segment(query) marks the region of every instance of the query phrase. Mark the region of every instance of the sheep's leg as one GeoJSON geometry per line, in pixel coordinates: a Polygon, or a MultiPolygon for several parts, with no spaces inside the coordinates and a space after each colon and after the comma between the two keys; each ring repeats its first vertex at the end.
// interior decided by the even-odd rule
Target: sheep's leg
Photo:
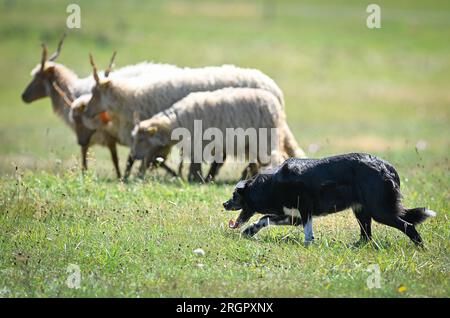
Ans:
{"type": "Polygon", "coordinates": [[[203,175],[202,177],[201,163],[196,163],[192,162],[190,166],[188,180],[189,182],[202,183],[204,182],[203,175]]]}
{"type": "Polygon", "coordinates": [[[111,154],[111,156],[116,173],[118,179],[122,178],[121,177],[121,174],[119,166],[119,162],[118,157],[116,144],[115,142],[111,142],[107,144],[111,154]]]}
{"type": "Polygon", "coordinates": [[[167,166],[165,162],[161,162],[160,165],[162,168],[166,170],[166,172],[168,172],[171,176],[176,177],[178,176],[176,172],[168,166],[167,166]]]}
{"type": "Polygon", "coordinates": [[[244,170],[242,173],[241,178],[241,180],[245,180],[248,178],[253,176],[257,174],[259,170],[259,167],[257,163],[250,163],[244,170]]]}
{"type": "Polygon", "coordinates": [[[130,152],[130,154],[127,159],[126,168],[124,174],[124,179],[125,181],[128,180],[129,176],[130,176],[131,170],[135,160],[134,159],[130,152]]]}
{"type": "Polygon", "coordinates": [[[181,160],[179,164],[178,171],[178,176],[183,180],[184,180],[183,177],[183,173],[182,175],[183,169],[183,161],[181,160]]]}
{"type": "Polygon", "coordinates": [[[222,161],[222,163],[212,162],[211,167],[207,175],[206,180],[207,182],[214,181],[214,180],[220,169],[224,164],[222,161]]]}
{"type": "Polygon", "coordinates": [[[223,153],[221,162],[214,161],[211,165],[210,169],[207,175],[206,180],[207,182],[214,181],[214,180],[220,169],[223,166],[226,159],[226,155],[227,154],[223,153]]]}
{"type": "Polygon", "coordinates": [[[85,173],[83,172],[87,171],[87,154],[89,146],[87,145],[83,146],[81,146],[82,165],[82,172],[85,173]]]}
{"type": "Polygon", "coordinates": [[[150,165],[152,163],[149,163],[147,158],[144,158],[141,163],[141,165],[139,169],[138,177],[141,179],[144,179],[146,171],[150,165]]]}

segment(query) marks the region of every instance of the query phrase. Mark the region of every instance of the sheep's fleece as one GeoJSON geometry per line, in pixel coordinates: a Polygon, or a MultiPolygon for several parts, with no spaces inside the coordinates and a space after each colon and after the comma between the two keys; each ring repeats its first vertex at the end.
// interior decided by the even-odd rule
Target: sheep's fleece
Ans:
{"type": "MultiPolygon", "coordinates": [[[[203,133],[207,128],[218,128],[222,133],[223,137],[222,144],[227,146],[226,133],[226,128],[241,128],[245,130],[252,127],[258,132],[260,128],[267,128],[268,132],[266,138],[268,150],[268,154],[274,153],[286,155],[283,149],[283,128],[286,123],[284,110],[278,99],[271,93],[264,89],[241,88],[225,88],[211,92],[200,92],[192,93],[175,104],[170,108],[157,114],[150,119],[140,122],[133,130],[134,141],[133,152],[141,157],[146,156],[151,159],[158,154],[148,152],[156,149],[155,145],[160,148],[172,145],[176,143],[171,136],[173,130],[179,127],[187,128],[194,137],[194,120],[202,120],[203,133]],[[270,133],[270,128],[277,128],[278,137],[275,144],[271,144],[270,133]],[[157,127],[156,132],[149,138],[151,127],[157,127]]],[[[206,139],[203,143],[203,147],[212,142],[206,139]]],[[[193,153],[185,155],[193,159],[193,153]]],[[[259,136],[257,145],[261,144],[259,138],[264,136],[259,136]]],[[[246,139],[246,147],[249,148],[249,143],[246,139]]],[[[235,156],[231,152],[228,156],[235,156]]]]}

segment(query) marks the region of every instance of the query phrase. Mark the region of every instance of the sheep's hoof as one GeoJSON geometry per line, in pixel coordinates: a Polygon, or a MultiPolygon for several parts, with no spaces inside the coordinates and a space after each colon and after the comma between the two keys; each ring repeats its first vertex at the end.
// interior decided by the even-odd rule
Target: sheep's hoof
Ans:
{"type": "Polygon", "coordinates": [[[191,183],[198,183],[202,184],[206,182],[205,181],[201,176],[196,173],[195,173],[191,175],[190,174],[189,181],[191,183]]]}

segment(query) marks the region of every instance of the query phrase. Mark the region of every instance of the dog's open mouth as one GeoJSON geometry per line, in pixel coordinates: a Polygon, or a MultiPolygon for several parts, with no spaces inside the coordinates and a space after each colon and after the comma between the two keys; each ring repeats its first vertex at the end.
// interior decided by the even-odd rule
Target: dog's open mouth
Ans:
{"type": "Polygon", "coordinates": [[[228,224],[229,228],[234,229],[235,229],[239,228],[241,224],[239,223],[241,222],[235,221],[232,219],[230,219],[228,224]]]}

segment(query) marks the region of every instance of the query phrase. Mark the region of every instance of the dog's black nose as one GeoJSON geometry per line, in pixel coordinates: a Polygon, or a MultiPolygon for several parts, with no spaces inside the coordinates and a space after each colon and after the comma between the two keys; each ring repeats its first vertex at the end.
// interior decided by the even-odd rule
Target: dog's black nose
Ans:
{"type": "Polygon", "coordinates": [[[28,103],[29,103],[29,101],[28,97],[25,92],[21,95],[21,97],[23,102],[28,103]]]}

